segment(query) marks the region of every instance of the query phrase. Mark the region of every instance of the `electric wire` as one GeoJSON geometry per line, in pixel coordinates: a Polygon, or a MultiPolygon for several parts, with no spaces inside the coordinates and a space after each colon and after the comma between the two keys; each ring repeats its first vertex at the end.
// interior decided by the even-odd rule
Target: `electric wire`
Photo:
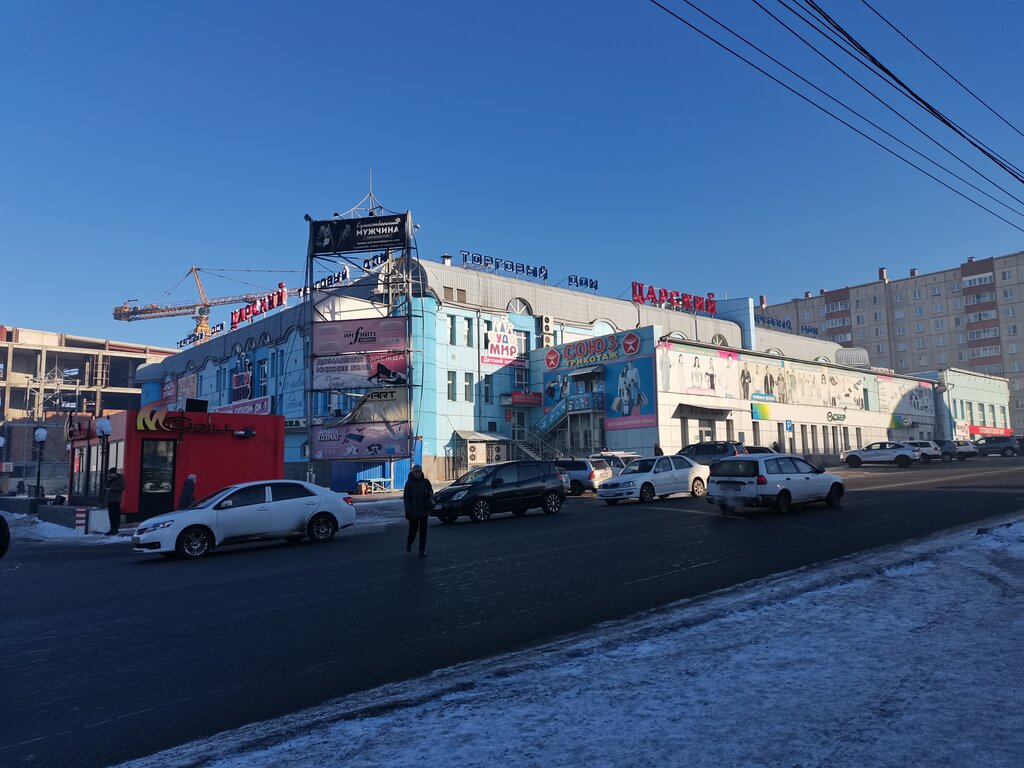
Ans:
{"type": "MultiPolygon", "coordinates": [[[[929,134],[871,90],[854,76],[824,53],[797,31],[757,0],[750,0],[759,8],[867,94],[918,133],[954,159],[1014,200],[1024,206],[1024,201],[973,166],[929,134]]],[[[905,147],[991,200],[1018,215],[1024,216],[1024,214],[951,170],[900,139],[879,125],[808,81],[800,75],[727,27],[716,21],[721,26],[776,63],[830,99],[859,117],[905,147]]],[[[788,8],[783,0],[779,0],[780,4],[788,8]]],[[[707,16],[701,9],[694,7],[701,13],[707,16]]],[[[682,1],[692,6],[687,0],[682,1]]]]}
{"type": "Polygon", "coordinates": [[[888,26],[971,96],[1007,126],[1023,138],[1024,134],[972,90],[916,44],[905,34],[869,3],[865,0],[860,0],[865,6],[888,26]]]}
{"type": "Polygon", "coordinates": [[[888,153],[927,176],[955,194],[961,197],[977,207],[989,213],[1020,232],[1024,233],[1024,228],[1015,224],[989,208],[968,196],[865,133],[842,118],[774,76],[752,61],[680,16],[657,0],[648,0],[653,4],[706,39],[742,61],[809,104],[839,122],[888,153]]]}
{"type": "Polygon", "coordinates": [[[814,0],[802,0],[810,9],[853,46],[856,50],[923,109],[967,142],[1018,181],[1024,183],[1024,173],[1000,156],[978,139],[953,121],[922,97],[887,67],[834,19],[814,0]]]}

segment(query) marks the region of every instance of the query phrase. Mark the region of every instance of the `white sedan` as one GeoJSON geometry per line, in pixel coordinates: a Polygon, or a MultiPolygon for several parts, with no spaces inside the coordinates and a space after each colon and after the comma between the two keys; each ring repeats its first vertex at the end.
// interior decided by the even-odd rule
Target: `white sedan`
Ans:
{"type": "Polygon", "coordinates": [[[218,490],[185,509],[146,519],[132,536],[133,551],[137,553],[155,553],[192,559],[203,557],[219,546],[275,539],[297,542],[308,536],[313,543],[330,540],[339,529],[355,525],[355,510],[350,497],[307,482],[282,480],[272,480],[237,484],[218,490]]]}
{"type": "Polygon", "coordinates": [[[694,497],[702,497],[706,490],[710,467],[695,462],[684,456],[673,455],[637,459],[628,464],[617,476],[603,482],[596,492],[597,497],[612,505],[623,499],[637,499],[642,503],[650,503],[655,497],[664,498],[675,493],[688,493],[694,497]]]}

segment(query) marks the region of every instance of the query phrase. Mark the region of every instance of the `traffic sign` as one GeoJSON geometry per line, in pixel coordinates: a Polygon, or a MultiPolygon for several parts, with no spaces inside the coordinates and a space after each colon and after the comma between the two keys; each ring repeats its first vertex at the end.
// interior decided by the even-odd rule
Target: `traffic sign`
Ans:
{"type": "Polygon", "coordinates": [[[793,421],[791,420],[786,420],[785,423],[785,430],[789,432],[793,432],[794,430],[793,421]]]}

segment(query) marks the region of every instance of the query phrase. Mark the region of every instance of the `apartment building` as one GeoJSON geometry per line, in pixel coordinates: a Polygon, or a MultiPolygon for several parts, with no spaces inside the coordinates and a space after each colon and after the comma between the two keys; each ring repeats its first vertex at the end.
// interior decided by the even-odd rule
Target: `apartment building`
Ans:
{"type": "Polygon", "coordinates": [[[1003,256],[978,259],[971,257],[953,269],[924,273],[912,268],[906,277],[890,277],[885,267],[878,270],[878,280],[860,285],[804,293],[804,297],[763,307],[765,321],[794,333],[867,350],[872,364],[901,374],[955,368],[1008,378],[1010,391],[1010,426],[1017,432],[1024,430],[1024,362],[1021,333],[1024,304],[1024,251],[1003,256]]]}

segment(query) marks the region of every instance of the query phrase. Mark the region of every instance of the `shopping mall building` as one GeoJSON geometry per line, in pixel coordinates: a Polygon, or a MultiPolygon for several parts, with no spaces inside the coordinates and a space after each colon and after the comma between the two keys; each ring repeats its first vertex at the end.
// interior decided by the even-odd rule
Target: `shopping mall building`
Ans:
{"type": "MultiPolygon", "coordinates": [[[[303,478],[311,467],[319,481],[352,490],[357,480],[373,479],[385,486],[402,487],[410,462],[421,461],[429,477],[452,479],[471,465],[518,457],[589,453],[602,449],[649,453],[657,442],[668,453],[692,442],[723,438],[782,448],[821,457],[883,439],[925,439],[952,435],[956,425],[946,400],[945,371],[905,376],[869,366],[867,353],[823,339],[787,332],[751,298],[721,300],[699,286],[635,283],[613,287],[631,292],[633,301],[596,295],[596,283],[584,276],[568,277],[569,288],[547,285],[545,268],[465,254],[439,261],[369,258],[361,275],[315,293],[312,301],[280,308],[138,372],[145,406],[284,415],[286,473],[303,478]],[[368,427],[356,412],[381,414],[381,399],[394,411],[382,428],[368,427]]],[[[981,376],[985,419],[1006,432],[1008,397],[1005,379],[981,376]]],[[[960,371],[957,385],[966,392],[974,374],[960,371]]]]}

